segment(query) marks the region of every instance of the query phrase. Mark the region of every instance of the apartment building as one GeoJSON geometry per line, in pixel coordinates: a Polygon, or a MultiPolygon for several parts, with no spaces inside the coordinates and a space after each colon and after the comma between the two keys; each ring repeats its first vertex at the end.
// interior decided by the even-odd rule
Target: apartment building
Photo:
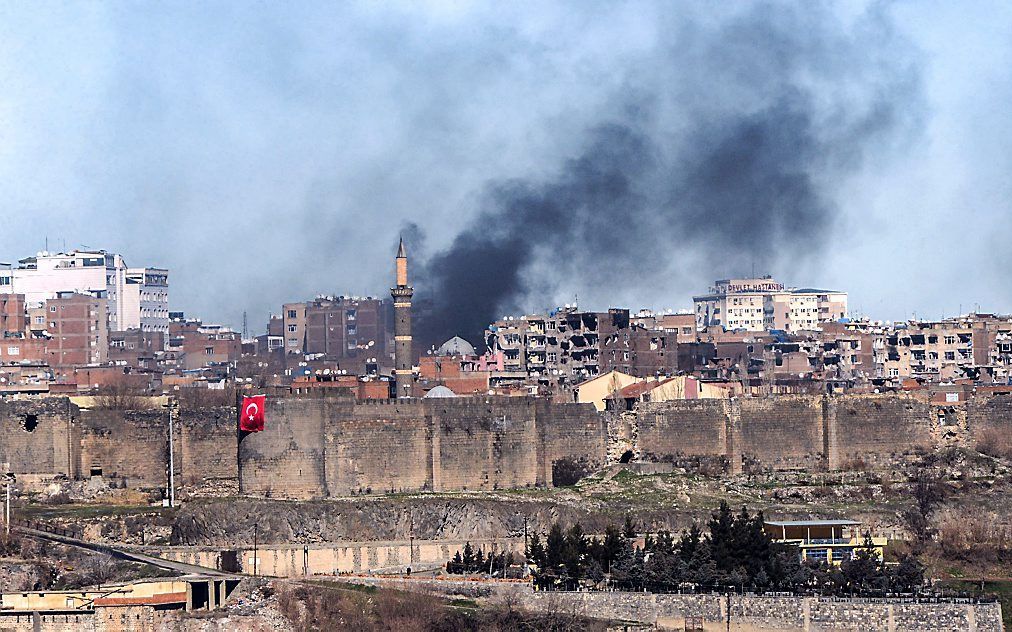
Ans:
{"type": "Polygon", "coordinates": [[[68,253],[39,252],[34,256],[19,260],[16,266],[4,263],[0,268],[0,294],[23,294],[27,306],[38,306],[62,293],[70,292],[106,298],[107,326],[109,330],[124,330],[135,328],[168,334],[169,310],[168,270],[160,268],[129,268],[122,256],[101,250],[75,250],[68,253]]]}
{"type": "Polygon", "coordinates": [[[847,294],[843,292],[811,288],[788,288],[770,276],[750,279],[728,279],[716,281],[708,294],[694,297],[695,324],[699,331],[711,327],[721,327],[726,330],[764,331],[771,330],[794,331],[818,330],[823,323],[836,321],[847,316],[847,294]]]}
{"type": "Polygon", "coordinates": [[[167,338],[169,331],[168,271],[160,268],[127,268],[122,273],[109,274],[108,298],[110,309],[110,329],[115,330],[138,329],[143,332],[158,332],[167,338]]]}
{"type": "Polygon", "coordinates": [[[27,324],[26,320],[25,299],[24,295],[18,294],[0,294],[0,334],[6,338],[10,335],[24,334],[26,330],[27,324]]]}
{"type": "Polygon", "coordinates": [[[505,318],[492,324],[486,332],[486,344],[491,354],[502,353],[503,375],[493,377],[530,378],[542,384],[576,384],[600,374],[601,339],[630,327],[629,311],[625,309],[612,309],[606,312],[582,312],[573,307],[565,307],[547,313],[505,318]]]}
{"type": "Polygon", "coordinates": [[[656,313],[650,310],[640,310],[635,315],[630,317],[630,326],[652,331],[660,331],[670,334],[676,334],[675,343],[691,343],[696,341],[696,321],[693,313],[686,311],[674,313],[667,312],[663,313],[656,313]]]}
{"type": "Polygon", "coordinates": [[[143,331],[139,329],[131,329],[124,331],[111,331],[108,336],[109,352],[109,362],[121,366],[127,366],[138,369],[154,370],[158,368],[158,359],[166,347],[165,337],[161,332],[149,331],[143,331]]]}
{"type": "Polygon", "coordinates": [[[46,356],[50,365],[58,375],[72,375],[74,366],[103,363],[108,359],[108,336],[106,306],[106,299],[76,292],[59,292],[55,298],[47,299],[44,303],[46,322],[46,356]]]}
{"type": "Polygon", "coordinates": [[[282,334],[284,338],[283,348],[286,354],[297,355],[304,355],[306,346],[306,302],[298,303],[287,303],[283,305],[282,314],[282,334]]]}
{"type": "Polygon", "coordinates": [[[170,322],[170,330],[169,353],[180,359],[182,370],[193,371],[212,366],[223,366],[227,369],[234,366],[241,356],[241,334],[221,325],[204,323],[197,319],[175,319],[170,322]]]}
{"type": "MultiPolygon", "coordinates": [[[[393,306],[391,300],[383,299],[338,296],[318,298],[305,304],[305,337],[304,354],[317,355],[336,361],[349,371],[361,372],[367,362],[376,362],[385,367],[392,366],[393,342],[393,306]]],[[[292,335],[286,330],[286,336],[292,335]]]]}

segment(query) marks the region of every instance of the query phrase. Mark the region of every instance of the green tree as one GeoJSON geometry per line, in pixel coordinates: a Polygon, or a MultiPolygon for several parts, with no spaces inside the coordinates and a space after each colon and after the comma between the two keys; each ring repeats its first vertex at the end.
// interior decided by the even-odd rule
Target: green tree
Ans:
{"type": "Polygon", "coordinates": [[[637,533],[635,525],[633,520],[630,514],[626,514],[624,523],[623,532],[626,538],[632,539],[636,537],[637,533]]]}
{"type": "Polygon", "coordinates": [[[896,591],[901,592],[917,592],[923,587],[925,566],[912,555],[906,555],[900,558],[899,564],[891,570],[890,577],[891,588],[896,591]]]}
{"type": "Polygon", "coordinates": [[[475,565],[476,561],[476,554],[469,540],[465,545],[463,552],[462,561],[464,572],[470,572],[475,565]]]}
{"type": "Polygon", "coordinates": [[[847,589],[852,592],[863,592],[879,586],[883,575],[879,558],[876,550],[869,534],[866,533],[862,546],[855,548],[852,557],[842,563],[840,569],[847,589]]]}
{"type": "Polygon", "coordinates": [[[545,565],[547,556],[546,555],[546,550],[538,533],[534,533],[531,538],[525,553],[528,562],[540,567],[545,565]]]}
{"type": "Polygon", "coordinates": [[[718,511],[712,514],[708,524],[709,532],[709,546],[712,560],[717,570],[723,573],[729,573],[736,565],[734,546],[735,519],[726,501],[721,500],[718,511]]]}

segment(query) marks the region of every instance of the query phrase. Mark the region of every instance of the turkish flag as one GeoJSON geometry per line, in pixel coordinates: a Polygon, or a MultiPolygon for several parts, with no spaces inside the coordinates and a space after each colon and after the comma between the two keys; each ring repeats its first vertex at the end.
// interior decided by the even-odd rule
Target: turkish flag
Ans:
{"type": "Polygon", "coordinates": [[[240,413],[240,430],[248,432],[258,432],[264,430],[265,418],[265,395],[256,395],[254,396],[244,396],[240,413]]]}

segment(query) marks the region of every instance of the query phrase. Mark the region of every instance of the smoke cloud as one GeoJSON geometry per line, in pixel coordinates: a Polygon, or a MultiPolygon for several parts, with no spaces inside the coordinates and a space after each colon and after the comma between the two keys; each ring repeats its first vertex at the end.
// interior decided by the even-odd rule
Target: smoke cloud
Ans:
{"type": "Polygon", "coordinates": [[[684,308],[716,278],[769,272],[788,284],[828,286],[850,292],[852,309],[880,319],[950,314],[979,302],[984,310],[1012,311],[1012,291],[1004,278],[1012,134],[1005,105],[1012,96],[1012,6],[897,2],[560,2],[547,3],[304,3],[245,6],[199,3],[129,5],[56,3],[0,6],[0,210],[0,261],[14,261],[44,248],[102,247],[124,255],[129,264],[169,267],[171,309],[237,327],[246,311],[254,335],[283,304],[325,294],[388,296],[398,231],[405,226],[420,318],[420,341],[434,345],[456,333],[480,344],[482,328],[502,315],[550,308],[579,299],[580,308],[684,308]],[[996,259],[970,276],[965,267],[984,250],[996,259]]]}
{"type": "Polygon", "coordinates": [[[583,131],[579,151],[543,178],[517,179],[488,183],[481,201],[481,209],[447,247],[429,257],[423,279],[433,304],[420,323],[419,339],[433,345],[455,333],[478,342],[486,325],[503,314],[550,303],[565,289],[589,284],[610,288],[655,286],[687,269],[695,279],[719,269],[743,276],[753,270],[806,279],[817,268],[839,216],[833,189],[861,167],[865,155],[907,138],[918,130],[923,107],[918,67],[884,16],[870,12],[848,24],[824,9],[754,6],[749,12],[712,24],[672,24],[651,63],[654,71],[624,87],[619,109],[583,131]]]}

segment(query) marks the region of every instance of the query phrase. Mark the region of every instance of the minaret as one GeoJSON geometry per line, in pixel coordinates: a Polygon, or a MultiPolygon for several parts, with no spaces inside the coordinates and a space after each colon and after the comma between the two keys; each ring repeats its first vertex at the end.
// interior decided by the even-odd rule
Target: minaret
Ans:
{"type": "Polygon", "coordinates": [[[411,301],[414,289],[408,285],[407,257],[403,239],[401,239],[396,257],[396,286],[391,289],[391,295],[394,301],[395,321],[395,398],[411,397],[412,377],[411,301]]]}

